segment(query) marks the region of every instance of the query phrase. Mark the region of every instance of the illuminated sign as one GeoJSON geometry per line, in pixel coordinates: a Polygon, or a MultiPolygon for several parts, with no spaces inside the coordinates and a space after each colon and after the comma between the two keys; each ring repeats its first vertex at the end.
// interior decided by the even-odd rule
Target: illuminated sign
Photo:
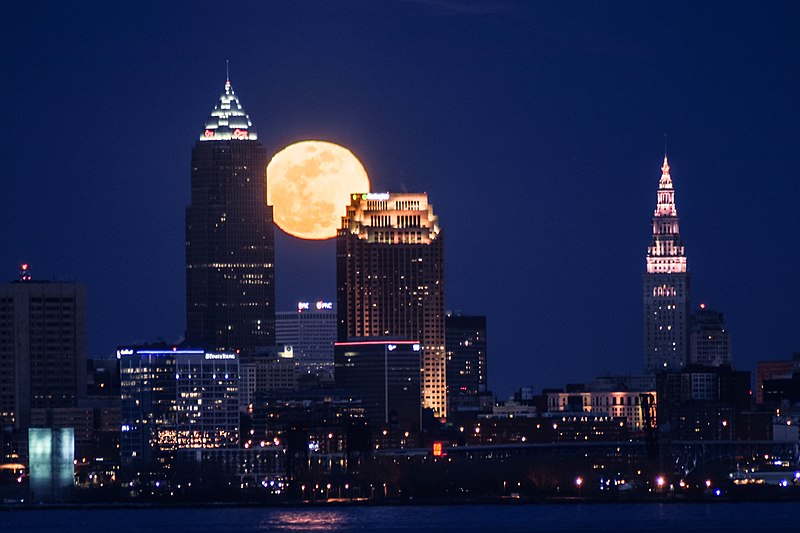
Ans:
{"type": "Polygon", "coordinates": [[[236,354],[218,354],[208,353],[204,355],[206,360],[231,360],[236,359],[236,354]]]}
{"type": "Polygon", "coordinates": [[[248,139],[248,132],[247,130],[235,129],[232,135],[234,139],[239,139],[241,140],[248,139]]]}
{"type": "MultiPolygon", "coordinates": [[[[317,301],[313,306],[318,310],[333,310],[333,303],[331,302],[317,301]]],[[[298,311],[307,310],[311,309],[310,302],[298,302],[297,307],[298,311]]]]}
{"type": "Polygon", "coordinates": [[[443,443],[440,441],[434,441],[433,444],[432,448],[432,452],[433,456],[437,457],[441,457],[443,454],[443,443]]]}
{"type": "Polygon", "coordinates": [[[119,358],[122,356],[133,355],[133,353],[134,353],[132,349],[123,349],[117,351],[117,357],[119,358]]]}
{"type": "Polygon", "coordinates": [[[362,199],[371,200],[376,200],[383,201],[388,200],[390,196],[388,192],[384,193],[369,193],[362,195],[362,199]]]}
{"type": "Polygon", "coordinates": [[[209,138],[213,137],[215,136],[215,132],[213,130],[207,129],[204,132],[204,137],[209,138]]]}

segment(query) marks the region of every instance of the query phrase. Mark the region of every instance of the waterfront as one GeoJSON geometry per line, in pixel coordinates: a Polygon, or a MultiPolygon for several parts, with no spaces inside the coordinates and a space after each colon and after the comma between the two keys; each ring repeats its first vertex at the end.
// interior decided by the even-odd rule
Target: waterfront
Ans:
{"type": "Polygon", "coordinates": [[[325,531],[338,532],[361,531],[457,531],[461,532],[508,531],[548,532],[553,531],[694,531],[708,530],[745,531],[761,530],[780,531],[797,531],[797,502],[754,503],[718,503],[572,504],[383,506],[323,507],[162,508],[120,509],[71,509],[19,510],[0,512],[0,530],[5,533],[30,532],[76,533],[101,529],[112,529],[117,533],[164,531],[179,533],[202,530],[217,533],[239,533],[273,531],[325,531]]]}

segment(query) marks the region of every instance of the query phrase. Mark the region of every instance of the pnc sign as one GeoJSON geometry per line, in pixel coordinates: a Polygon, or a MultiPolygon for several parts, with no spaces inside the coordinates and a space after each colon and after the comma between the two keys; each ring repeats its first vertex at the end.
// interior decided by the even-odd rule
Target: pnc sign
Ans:
{"type": "MultiPolygon", "coordinates": [[[[333,310],[333,302],[317,301],[314,305],[315,310],[333,310]]],[[[297,307],[298,311],[308,310],[312,308],[310,302],[298,302],[297,307]]]]}

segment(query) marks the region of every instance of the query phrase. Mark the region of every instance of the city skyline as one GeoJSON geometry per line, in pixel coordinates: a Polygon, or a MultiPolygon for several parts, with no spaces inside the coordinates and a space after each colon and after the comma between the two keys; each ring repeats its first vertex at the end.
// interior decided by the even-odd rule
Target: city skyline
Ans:
{"type": "MultiPolygon", "coordinates": [[[[231,59],[231,79],[245,103],[269,157],[292,142],[316,137],[351,149],[364,163],[375,191],[426,191],[448,232],[446,308],[487,317],[489,388],[504,397],[521,385],[558,386],[604,374],[642,372],[641,282],[653,195],[657,189],[664,131],[669,134],[669,160],[680,197],[681,235],[691,257],[693,310],[702,302],[725,314],[735,366],[753,371],[757,360],[784,359],[800,348],[795,207],[797,155],[788,145],[798,132],[794,95],[797,5],[677,6],[667,10],[629,4],[613,16],[598,5],[534,6],[525,3],[417,2],[364,6],[354,3],[244,6],[239,38],[211,46],[196,29],[214,21],[214,9],[164,6],[158,21],[130,8],[124,17],[109,8],[55,6],[43,14],[26,7],[6,8],[16,23],[2,57],[14,80],[1,88],[17,138],[3,142],[5,209],[1,216],[3,282],[17,277],[19,263],[30,263],[34,279],[69,279],[87,284],[90,358],[110,356],[117,345],[163,339],[171,343],[184,333],[183,210],[189,203],[189,150],[225,77],[225,59],[231,59]]],[[[276,230],[276,311],[291,310],[306,294],[332,301],[335,295],[335,243],[298,241],[276,230]]]]}

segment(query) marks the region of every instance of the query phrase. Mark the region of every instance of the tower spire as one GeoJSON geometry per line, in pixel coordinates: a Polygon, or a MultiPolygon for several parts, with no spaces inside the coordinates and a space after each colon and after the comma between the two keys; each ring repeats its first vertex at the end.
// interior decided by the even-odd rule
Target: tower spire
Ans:
{"type": "Polygon", "coordinates": [[[668,371],[682,368],[688,362],[689,278],[685,249],[680,236],[678,215],[675,203],[675,195],[665,146],[662,173],[657,192],[657,203],[652,220],[652,239],[646,255],[646,272],[644,276],[644,319],[645,365],[648,372],[668,371]]]}
{"type": "MultiPolygon", "coordinates": [[[[226,82],[229,83],[230,83],[229,69],[229,60],[226,59],[226,82]]],[[[666,154],[666,151],[665,152],[666,154]]]]}

